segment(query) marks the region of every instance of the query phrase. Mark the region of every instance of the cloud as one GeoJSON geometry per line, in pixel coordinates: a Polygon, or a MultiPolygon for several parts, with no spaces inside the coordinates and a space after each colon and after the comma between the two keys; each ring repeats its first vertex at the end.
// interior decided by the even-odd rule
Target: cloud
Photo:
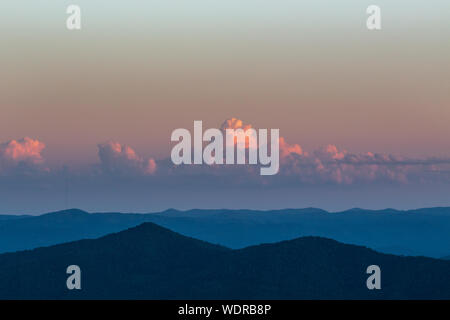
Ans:
{"type": "Polygon", "coordinates": [[[282,174],[296,177],[299,182],[308,183],[326,183],[349,184],[358,183],[379,182],[383,181],[388,182],[406,183],[409,181],[428,177],[427,172],[432,168],[436,169],[436,163],[449,164],[450,160],[424,159],[408,159],[393,155],[368,152],[364,153],[352,153],[345,150],[341,150],[336,146],[331,144],[309,153],[305,153],[289,157],[284,163],[281,169],[282,174]]]}
{"type": "Polygon", "coordinates": [[[27,137],[19,140],[13,140],[0,144],[0,173],[20,172],[24,173],[37,170],[46,169],[42,167],[44,160],[41,154],[45,147],[44,143],[38,140],[27,137]]]}
{"type": "Polygon", "coordinates": [[[244,131],[251,128],[253,127],[249,124],[245,124],[244,126],[244,122],[241,120],[233,117],[224,121],[221,127],[222,130],[229,129],[243,129],[244,131]]]}
{"type": "MultiPolygon", "coordinates": [[[[281,160],[288,157],[293,154],[302,155],[303,151],[299,144],[289,144],[284,137],[280,137],[279,140],[280,156],[281,160]]],[[[226,129],[242,129],[245,131],[253,128],[251,124],[245,124],[242,119],[234,118],[226,119],[221,126],[221,129],[224,133],[226,129]]],[[[257,139],[255,141],[251,141],[247,142],[245,147],[248,149],[250,145],[258,146],[257,139]]],[[[236,138],[233,144],[236,144],[236,138]]]]}
{"type": "MultiPolygon", "coordinates": [[[[369,152],[361,153],[353,153],[330,144],[309,152],[305,151],[298,143],[290,144],[282,135],[279,139],[280,155],[280,171],[277,176],[266,178],[252,176],[258,171],[251,166],[247,165],[236,168],[229,168],[225,166],[203,166],[185,167],[181,170],[171,171],[175,173],[195,172],[200,175],[217,175],[240,176],[239,181],[257,181],[266,185],[271,183],[316,184],[340,184],[347,185],[354,184],[383,182],[403,184],[414,181],[436,180],[437,172],[443,172],[442,166],[450,165],[450,159],[439,159],[435,158],[417,159],[406,158],[395,155],[369,152]]],[[[221,126],[221,130],[225,132],[226,129],[241,129],[246,130],[254,127],[238,118],[231,118],[224,121],[221,126]]],[[[246,143],[246,149],[250,145],[246,143]]]]}
{"type": "Polygon", "coordinates": [[[287,143],[284,137],[280,137],[279,139],[280,157],[282,160],[285,159],[294,154],[297,155],[302,155],[304,154],[303,150],[300,145],[296,144],[290,145],[292,144],[287,143]]]}
{"type": "MultiPolygon", "coordinates": [[[[242,120],[235,118],[231,118],[226,120],[222,123],[221,128],[220,128],[224,135],[225,138],[226,136],[226,130],[229,129],[235,129],[233,130],[241,129],[245,132],[249,129],[253,129],[251,124],[245,124],[242,120]]],[[[245,141],[245,149],[249,149],[249,147],[253,147],[253,145],[256,149],[258,145],[257,142],[257,137],[252,136],[248,136],[250,137],[245,141]]],[[[237,139],[235,136],[234,141],[234,145],[238,144],[237,143],[237,139]]],[[[224,146],[228,146],[228,140],[227,139],[224,146]]]]}
{"type": "Polygon", "coordinates": [[[151,159],[148,159],[145,168],[144,173],[148,174],[152,174],[155,173],[157,167],[156,162],[153,158],[149,158],[151,159]]]}
{"type": "Polygon", "coordinates": [[[104,173],[117,174],[138,174],[151,175],[155,173],[157,168],[156,162],[153,158],[145,159],[137,154],[131,147],[115,142],[110,141],[110,142],[103,143],[98,145],[98,153],[100,160],[101,167],[104,173]]]}
{"type": "MultiPolygon", "coordinates": [[[[99,165],[94,166],[103,173],[137,177],[152,175],[159,181],[170,181],[175,184],[180,183],[192,184],[197,183],[206,184],[217,184],[217,179],[229,186],[246,184],[266,186],[275,185],[313,185],[330,184],[345,185],[383,183],[391,183],[404,184],[421,182],[430,183],[450,183],[450,159],[433,157],[423,158],[411,158],[390,154],[370,152],[355,153],[341,148],[333,144],[329,144],[315,150],[305,150],[300,144],[288,142],[282,135],[279,139],[280,155],[280,170],[278,174],[270,177],[261,177],[259,173],[260,165],[185,165],[175,166],[169,158],[156,161],[154,158],[146,158],[138,154],[132,147],[114,141],[98,144],[99,165]],[[196,182],[191,181],[194,175],[196,182]]],[[[49,172],[45,165],[45,159],[41,156],[46,144],[38,140],[27,137],[19,140],[11,140],[0,144],[0,175],[10,175],[49,172]]],[[[229,128],[246,130],[254,127],[237,118],[229,118],[222,123],[221,130],[229,128]]],[[[94,173],[91,167],[77,173],[82,174],[87,172],[94,173]]],[[[51,170],[52,174],[57,175],[59,170],[51,170]]]]}

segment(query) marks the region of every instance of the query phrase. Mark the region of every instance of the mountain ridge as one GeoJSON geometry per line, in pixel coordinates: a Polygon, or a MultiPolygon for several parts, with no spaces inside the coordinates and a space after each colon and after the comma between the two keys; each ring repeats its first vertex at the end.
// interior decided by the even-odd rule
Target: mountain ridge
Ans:
{"type": "Polygon", "coordinates": [[[390,209],[374,211],[359,209],[331,213],[317,208],[291,209],[269,211],[247,210],[201,210],[195,209],[184,211],[172,210],[147,214],[135,213],[90,213],[77,209],[63,210],[37,216],[0,219],[0,253],[29,249],[82,239],[90,239],[129,228],[145,222],[153,222],[185,235],[232,248],[241,248],[251,245],[282,241],[304,236],[320,236],[337,240],[344,243],[362,245],[386,253],[409,255],[420,255],[438,258],[449,255],[450,249],[449,233],[450,229],[450,208],[446,207],[433,208],[404,211],[394,211],[390,209]]]}
{"type": "Polygon", "coordinates": [[[319,237],[303,237],[271,244],[263,244],[234,250],[182,235],[152,223],[144,223],[135,227],[95,239],[82,240],[36,249],[0,255],[0,299],[407,299],[450,299],[450,279],[441,275],[450,273],[450,261],[419,257],[401,257],[379,253],[365,247],[343,244],[337,241],[319,237]],[[366,286],[366,267],[373,264],[379,265],[382,271],[382,290],[368,290],[366,286]],[[79,265],[82,271],[82,290],[66,290],[67,265],[79,265]]]}

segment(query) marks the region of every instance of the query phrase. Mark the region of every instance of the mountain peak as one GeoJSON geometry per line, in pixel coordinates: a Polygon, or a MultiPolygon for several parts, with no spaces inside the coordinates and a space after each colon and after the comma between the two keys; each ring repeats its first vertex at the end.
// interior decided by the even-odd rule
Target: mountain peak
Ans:
{"type": "Polygon", "coordinates": [[[46,214],[47,215],[84,215],[89,214],[89,213],[80,209],[74,208],[70,209],[67,209],[59,211],[53,212],[46,214]]]}

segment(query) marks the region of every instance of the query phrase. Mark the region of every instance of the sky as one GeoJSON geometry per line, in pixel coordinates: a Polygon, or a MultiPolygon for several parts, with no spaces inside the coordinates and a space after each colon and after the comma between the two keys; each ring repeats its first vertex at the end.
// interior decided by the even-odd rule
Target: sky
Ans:
{"type": "Polygon", "coordinates": [[[0,213],[37,213],[71,207],[102,211],[134,211],[145,212],[170,208],[252,208],[263,209],[312,206],[333,210],[355,207],[378,208],[409,208],[450,204],[447,196],[450,184],[450,44],[449,1],[443,1],[331,1],[202,1],[47,1],[3,0],[1,4],[0,37],[5,45],[0,52],[0,213]],[[255,177],[251,168],[173,168],[170,163],[171,133],[176,127],[192,130],[193,120],[202,120],[205,127],[220,128],[225,120],[234,118],[255,128],[279,128],[283,141],[280,173],[272,178],[255,177]],[[82,14],[82,30],[66,30],[66,9],[69,4],[79,4],[82,14]],[[370,31],[366,28],[366,9],[371,3],[381,6],[382,30],[370,31]]]}

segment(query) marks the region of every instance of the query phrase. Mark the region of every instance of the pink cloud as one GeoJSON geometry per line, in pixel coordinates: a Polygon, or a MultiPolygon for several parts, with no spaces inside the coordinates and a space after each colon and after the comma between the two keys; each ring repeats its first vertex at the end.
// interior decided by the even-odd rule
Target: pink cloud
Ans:
{"type": "Polygon", "coordinates": [[[26,137],[19,140],[11,140],[1,145],[0,146],[0,156],[4,159],[9,160],[15,162],[22,161],[26,161],[34,163],[41,163],[43,160],[41,153],[45,147],[44,143],[40,141],[26,137]]]}
{"type": "MultiPolygon", "coordinates": [[[[304,150],[299,144],[289,144],[284,137],[280,137],[279,140],[281,167],[280,175],[289,175],[291,179],[297,179],[299,183],[325,183],[348,184],[360,182],[389,181],[404,183],[408,182],[408,176],[415,173],[420,169],[414,166],[402,164],[403,159],[391,155],[368,152],[364,153],[351,153],[346,150],[339,149],[336,145],[330,144],[309,153],[304,150]]],[[[248,130],[253,126],[245,123],[241,119],[235,118],[231,118],[224,121],[221,128],[224,132],[227,128],[248,130]]],[[[248,142],[245,147],[248,148],[248,142]]]]}
{"type": "Polygon", "coordinates": [[[147,160],[147,163],[144,170],[146,174],[154,174],[156,170],[157,166],[155,160],[152,158],[151,158],[147,160]]]}
{"type": "MultiPolygon", "coordinates": [[[[224,133],[225,138],[226,136],[225,134],[227,129],[242,129],[245,133],[248,129],[252,129],[252,125],[248,124],[243,124],[245,123],[241,120],[236,118],[231,118],[226,120],[225,120],[221,126],[221,129],[224,133]]],[[[249,137],[245,142],[245,149],[247,149],[251,146],[253,151],[254,149],[252,148],[257,148],[257,137],[256,140],[253,136],[249,136],[249,137]]],[[[238,144],[237,143],[237,138],[235,137],[234,141],[234,145],[238,144]]],[[[228,145],[228,141],[226,141],[226,145],[228,145]]]]}
{"type": "MultiPolygon", "coordinates": [[[[299,144],[288,144],[284,137],[279,137],[280,158],[283,159],[287,157],[292,154],[296,154],[299,155],[303,154],[303,151],[299,144]]],[[[242,129],[245,131],[252,128],[252,124],[245,124],[242,119],[235,118],[231,118],[224,121],[220,129],[225,132],[226,129],[242,129]]],[[[258,146],[257,140],[253,141],[246,141],[245,147],[247,148],[251,145],[258,146]]],[[[237,144],[236,138],[233,144],[237,144]]]]}
{"type": "Polygon", "coordinates": [[[300,145],[296,144],[291,145],[287,143],[284,137],[280,137],[279,140],[280,155],[281,159],[284,159],[289,156],[293,154],[299,155],[303,155],[304,154],[303,150],[300,145]]]}
{"type": "MultiPolygon", "coordinates": [[[[266,184],[272,183],[325,184],[331,183],[343,185],[383,182],[406,183],[421,181],[450,181],[450,159],[440,158],[407,158],[390,154],[370,152],[355,153],[340,148],[332,144],[308,152],[299,144],[288,142],[282,135],[279,139],[280,155],[280,171],[276,176],[265,178],[259,176],[257,167],[250,165],[240,167],[236,166],[207,165],[201,166],[173,166],[170,158],[156,162],[154,158],[146,158],[138,154],[132,147],[116,142],[111,141],[98,145],[98,153],[100,160],[100,168],[102,172],[107,173],[141,176],[145,175],[174,176],[190,174],[210,176],[233,177],[237,181],[249,181],[266,184]]],[[[39,140],[26,137],[18,140],[11,140],[0,144],[0,174],[23,173],[33,173],[45,171],[44,160],[42,153],[45,148],[45,144],[39,140]]],[[[221,129],[225,130],[229,128],[246,130],[254,127],[237,118],[230,118],[223,122],[221,129]]],[[[246,148],[250,147],[247,142],[246,148]]]]}
{"type": "Polygon", "coordinates": [[[153,158],[145,159],[137,154],[134,149],[126,145],[123,145],[117,142],[109,142],[98,145],[98,152],[103,171],[110,173],[131,174],[145,174],[149,175],[154,174],[157,168],[156,162],[153,158]]]}
{"type": "Polygon", "coordinates": [[[389,181],[393,182],[406,183],[408,180],[408,176],[416,175],[424,166],[410,165],[403,159],[392,155],[382,154],[376,154],[371,152],[361,153],[351,153],[345,150],[341,150],[334,145],[330,144],[309,154],[305,152],[295,157],[289,157],[282,168],[282,174],[296,176],[300,182],[313,183],[326,183],[349,184],[361,182],[389,181]]]}
{"type": "Polygon", "coordinates": [[[244,131],[251,128],[253,127],[249,124],[246,124],[244,125],[243,121],[239,119],[233,117],[224,121],[221,127],[222,130],[231,129],[243,129],[244,131]]]}
{"type": "Polygon", "coordinates": [[[0,144],[0,172],[9,172],[20,169],[23,172],[28,172],[31,170],[44,169],[41,165],[43,164],[44,160],[41,154],[45,147],[44,143],[38,140],[27,137],[19,140],[13,140],[0,144]]]}

